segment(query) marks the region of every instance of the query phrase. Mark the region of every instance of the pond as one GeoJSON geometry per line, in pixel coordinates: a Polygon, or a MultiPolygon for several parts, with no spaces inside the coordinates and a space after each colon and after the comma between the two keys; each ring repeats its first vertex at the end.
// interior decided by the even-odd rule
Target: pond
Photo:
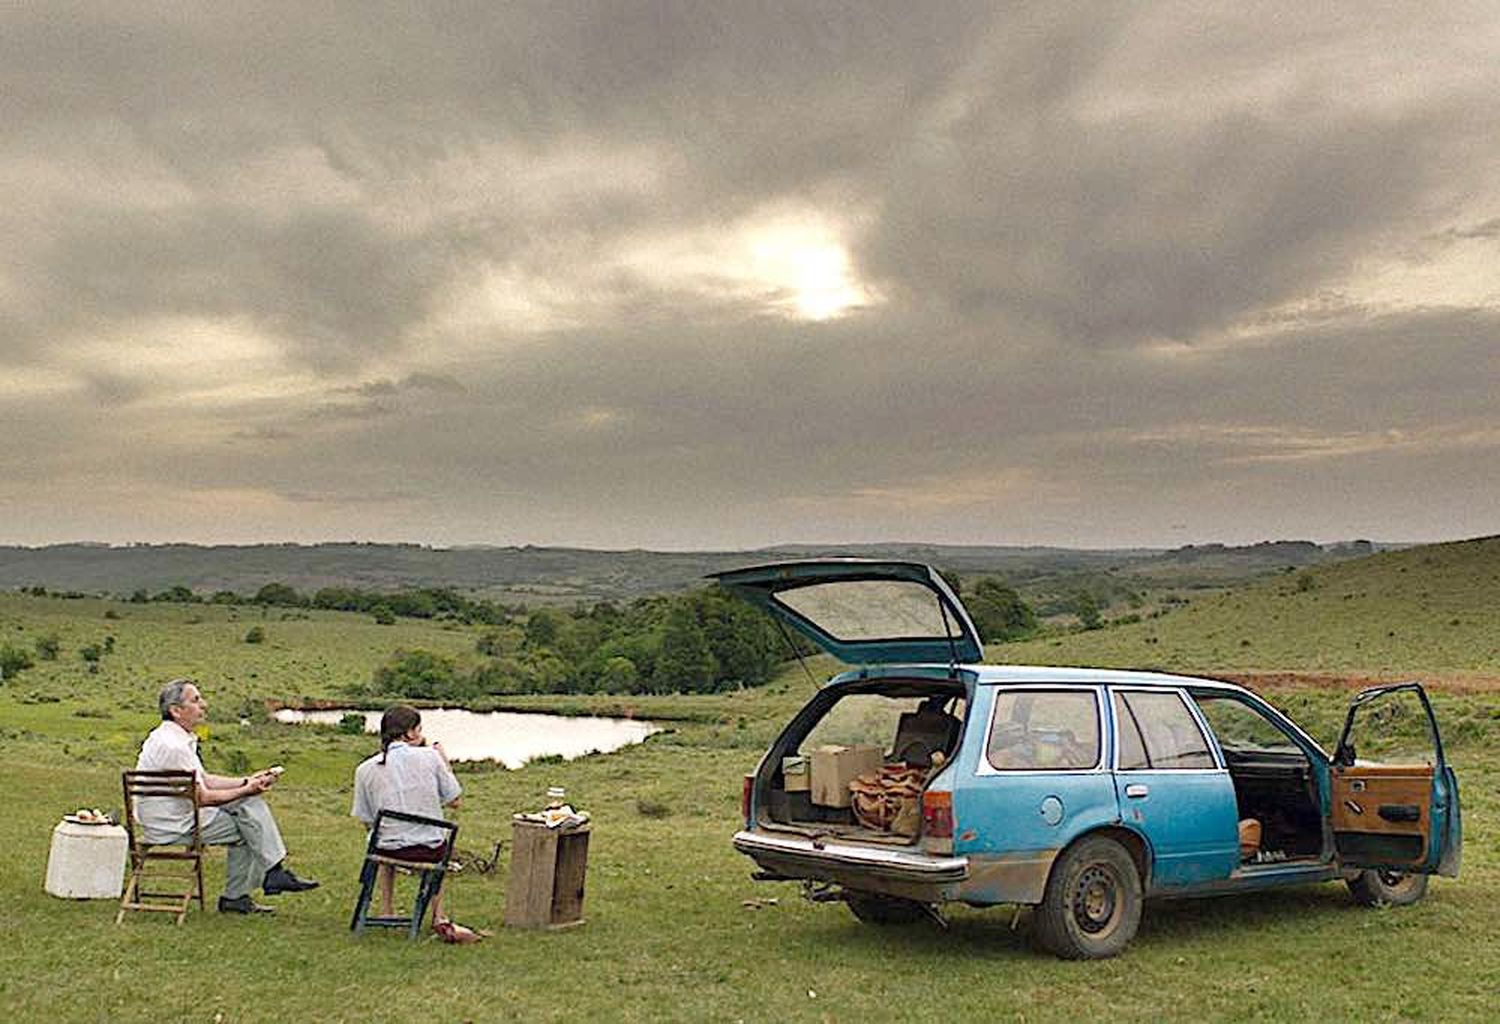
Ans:
{"type": "MultiPolygon", "coordinates": [[[[607,753],[638,742],[663,729],[647,721],[593,717],[573,717],[534,713],[489,712],[479,713],[461,709],[421,709],[423,733],[429,742],[440,742],[451,761],[496,760],[512,770],[535,758],[556,755],[568,760],[590,753],[607,753]]],[[[364,714],[366,733],[378,733],[382,712],[353,709],[310,710],[280,709],[273,714],[277,722],[336,724],[348,713],[364,714]]]]}

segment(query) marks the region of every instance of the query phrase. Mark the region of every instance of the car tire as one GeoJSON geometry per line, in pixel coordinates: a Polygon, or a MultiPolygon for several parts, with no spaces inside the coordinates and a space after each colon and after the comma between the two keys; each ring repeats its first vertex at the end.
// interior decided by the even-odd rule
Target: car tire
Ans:
{"type": "Polygon", "coordinates": [[[852,914],[863,923],[884,926],[913,924],[927,915],[923,905],[915,901],[866,893],[846,892],[844,898],[852,914]]]}
{"type": "Polygon", "coordinates": [[[1363,870],[1345,882],[1358,904],[1369,907],[1398,906],[1416,903],[1424,897],[1427,889],[1429,876],[1425,874],[1385,870],[1363,870]]]}
{"type": "Polygon", "coordinates": [[[1082,840],[1065,851],[1052,868],[1041,903],[1034,916],[1034,935],[1045,949],[1064,959],[1100,959],[1118,955],[1133,938],[1139,926],[1143,900],[1141,879],[1131,855],[1118,842],[1100,835],[1082,840]]]}

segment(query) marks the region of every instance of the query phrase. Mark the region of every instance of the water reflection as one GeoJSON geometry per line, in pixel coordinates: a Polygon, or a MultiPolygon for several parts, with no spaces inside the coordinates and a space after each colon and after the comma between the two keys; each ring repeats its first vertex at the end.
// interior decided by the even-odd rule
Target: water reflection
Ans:
{"type": "MultiPolygon", "coordinates": [[[[421,709],[423,732],[429,742],[440,742],[452,761],[495,760],[513,769],[536,757],[559,755],[568,759],[595,752],[608,752],[639,742],[662,728],[645,721],[596,717],[570,717],[544,714],[500,712],[478,713],[460,709],[421,709]]],[[[366,733],[377,733],[382,712],[341,709],[311,711],[280,709],[273,716],[279,722],[336,724],[347,714],[356,713],[364,715],[366,733]]]]}

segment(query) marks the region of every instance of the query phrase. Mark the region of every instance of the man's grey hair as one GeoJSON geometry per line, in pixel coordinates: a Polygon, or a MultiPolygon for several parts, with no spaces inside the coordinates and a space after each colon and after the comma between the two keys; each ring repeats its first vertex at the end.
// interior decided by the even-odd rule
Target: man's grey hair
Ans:
{"type": "Polygon", "coordinates": [[[190,678],[183,677],[172,680],[165,684],[160,692],[158,700],[161,718],[165,721],[172,720],[171,709],[185,703],[185,691],[190,686],[197,686],[196,681],[190,678]]]}

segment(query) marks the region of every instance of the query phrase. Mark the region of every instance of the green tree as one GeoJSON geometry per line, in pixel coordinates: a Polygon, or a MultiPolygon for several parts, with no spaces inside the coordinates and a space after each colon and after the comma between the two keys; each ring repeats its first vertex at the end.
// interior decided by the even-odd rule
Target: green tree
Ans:
{"type": "Polygon", "coordinates": [[[997,578],[985,576],[976,583],[971,594],[964,602],[985,642],[997,642],[1017,639],[1031,634],[1036,629],[1036,617],[1033,610],[1016,591],[997,578]]]}
{"type": "Polygon", "coordinates": [[[1086,630],[1093,630],[1101,628],[1103,622],[1100,608],[1097,600],[1092,594],[1086,591],[1080,591],[1073,598],[1073,610],[1078,619],[1081,626],[1086,630]]]}
{"type": "Polygon", "coordinates": [[[705,635],[687,602],[678,602],[668,614],[653,677],[654,689],[664,692],[692,692],[712,689],[716,676],[716,667],[705,635]]]}
{"type": "Polygon", "coordinates": [[[612,694],[635,693],[640,681],[640,674],[634,662],[624,656],[614,656],[605,660],[597,679],[598,690],[612,694]]]}
{"type": "Polygon", "coordinates": [[[371,610],[374,622],[380,625],[394,625],[396,620],[395,614],[388,605],[382,603],[374,606],[371,610]]]}
{"type": "Polygon", "coordinates": [[[707,589],[686,598],[696,612],[716,668],[714,683],[717,690],[735,685],[754,686],[769,681],[784,654],[785,643],[773,622],[763,613],[720,589],[707,589]]]}
{"type": "Polygon", "coordinates": [[[373,679],[378,692],[414,698],[447,699],[467,695],[470,687],[461,684],[452,661],[441,655],[420,649],[396,651],[390,661],[376,669],[373,679]]]}
{"type": "Polygon", "coordinates": [[[298,607],[305,603],[300,594],[292,587],[282,582],[273,582],[264,585],[256,593],[252,600],[254,604],[298,607]]]}
{"type": "Polygon", "coordinates": [[[528,615],[524,630],[525,645],[529,648],[551,648],[559,646],[566,628],[566,614],[554,608],[542,607],[534,610],[528,615]]]}

